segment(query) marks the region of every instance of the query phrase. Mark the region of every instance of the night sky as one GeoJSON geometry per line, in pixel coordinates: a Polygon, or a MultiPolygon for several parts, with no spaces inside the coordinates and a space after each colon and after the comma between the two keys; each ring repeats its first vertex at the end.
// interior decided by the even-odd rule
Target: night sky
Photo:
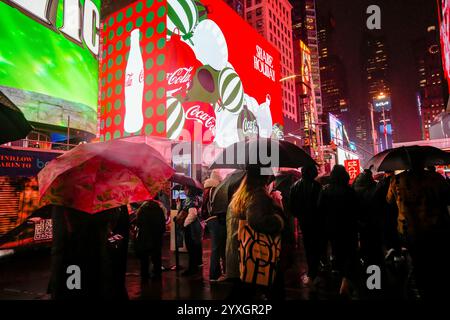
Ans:
{"type": "Polygon", "coordinates": [[[318,15],[326,16],[330,13],[335,17],[336,27],[333,37],[333,46],[331,50],[343,59],[346,70],[350,104],[350,112],[356,116],[359,113],[351,111],[368,106],[361,83],[362,79],[362,72],[360,51],[363,32],[367,31],[366,22],[367,17],[366,10],[369,5],[375,4],[381,7],[381,33],[387,37],[387,42],[391,91],[392,91],[393,125],[395,142],[420,140],[420,126],[415,97],[417,90],[418,80],[413,53],[412,45],[413,41],[425,35],[429,25],[438,25],[438,17],[436,0],[317,0],[318,15]]]}

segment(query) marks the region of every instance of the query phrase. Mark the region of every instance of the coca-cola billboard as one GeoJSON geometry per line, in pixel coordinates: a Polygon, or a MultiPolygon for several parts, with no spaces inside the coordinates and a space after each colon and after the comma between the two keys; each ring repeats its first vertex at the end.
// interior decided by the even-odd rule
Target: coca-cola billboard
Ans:
{"type": "MultiPolygon", "coordinates": [[[[443,65],[444,73],[447,81],[450,81],[450,0],[442,0],[442,16],[440,28],[441,46],[443,65]]],[[[450,85],[449,88],[450,90],[450,85]]]]}
{"type": "Polygon", "coordinates": [[[100,140],[140,134],[163,136],[176,140],[196,140],[208,144],[213,143],[222,147],[249,137],[256,136],[280,138],[283,130],[280,76],[280,56],[277,50],[273,47],[221,0],[165,0],[160,1],[138,1],[105,19],[102,36],[100,123],[100,140]],[[134,84],[128,87],[121,74],[139,74],[143,69],[143,85],[134,84]],[[132,33],[140,35],[132,40],[132,33]],[[129,124],[124,123],[128,118],[129,124]]]}

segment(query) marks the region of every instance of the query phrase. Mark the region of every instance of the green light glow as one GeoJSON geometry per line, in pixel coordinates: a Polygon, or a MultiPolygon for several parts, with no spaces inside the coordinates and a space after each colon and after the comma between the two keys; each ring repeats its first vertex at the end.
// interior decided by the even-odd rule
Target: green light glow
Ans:
{"type": "MultiPolygon", "coordinates": [[[[98,61],[86,47],[82,47],[65,38],[62,34],[45,27],[14,8],[0,1],[0,85],[43,94],[75,103],[81,103],[96,111],[98,95],[98,61]]],[[[57,27],[61,27],[63,22],[63,1],[59,1],[57,15],[57,27]]],[[[99,9],[101,0],[92,0],[99,9]]],[[[84,0],[79,1],[84,5],[84,0]]]]}

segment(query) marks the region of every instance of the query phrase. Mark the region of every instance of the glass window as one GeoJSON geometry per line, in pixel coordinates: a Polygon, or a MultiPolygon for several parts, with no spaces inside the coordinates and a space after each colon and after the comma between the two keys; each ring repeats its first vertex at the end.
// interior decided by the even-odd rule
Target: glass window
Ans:
{"type": "Polygon", "coordinates": [[[257,8],[256,11],[256,16],[261,16],[262,14],[262,8],[260,7],[261,8],[257,8]]]}

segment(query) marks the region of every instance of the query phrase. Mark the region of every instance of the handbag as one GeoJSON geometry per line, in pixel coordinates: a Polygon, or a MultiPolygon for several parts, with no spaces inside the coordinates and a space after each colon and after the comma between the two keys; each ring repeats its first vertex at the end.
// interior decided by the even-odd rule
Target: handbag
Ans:
{"type": "Polygon", "coordinates": [[[239,254],[239,260],[240,278],[242,282],[258,285],[267,286],[271,286],[275,279],[276,273],[280,259],[281,249],[281,235],[273,236],[257,232],[255,231],[248,225],[247,220],[240,220],[238,230],[239,254]]]}

